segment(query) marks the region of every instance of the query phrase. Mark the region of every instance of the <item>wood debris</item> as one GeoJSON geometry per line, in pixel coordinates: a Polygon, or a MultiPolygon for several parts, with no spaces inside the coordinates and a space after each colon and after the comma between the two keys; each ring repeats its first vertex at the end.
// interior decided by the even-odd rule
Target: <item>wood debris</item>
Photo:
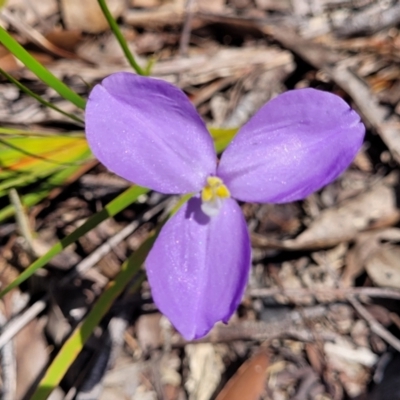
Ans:
{"type": "MultiPolygon", "coordinates": [[[[399,195],[400,131],[400,6],[398,1],[361,0],[107,0],[132,53],[143,68],[153,59],[152,76],[174,83],[185,91],[209,126],[237,128],[245,123],[263,104],[285,90],[309,87],[329,91],[342,97],[361,114],[368,129],[364,147],[351,166],[337,181],[301,202],[289,204],[241,204],[250,230],[253,249],[253,265],[247,291],[236,314],[227,325],[217,324],[207,337],[188,344],[156,310],[146,280],[134,295],[128,291],[115,302],[54,394],[58,399],[98,399],[235,400],[308,400],[397,400],[400,341],[399,195]]],[[[6,400],[28,399],[47,361],[53,358],[68,335],[90,309],[132,251],[136,250],[172,204],[155,193],[146,195],[112,219],[107,220],[63,252],[22,287],[7,295],[0,304],[0,391],[6,400]]],[[[1,24],[35,57],[81,96],[86,97],[92,86],[111,73],[131,70],[96,1],[10,0],[0,12],[1,24]]],[[[67,186],[55,189],[46,201],[26,211],[35,247],[40,254],[76,228],[130,185],[94,162],[83,169],[67,186]]],[[[63,132],[83,130],[59,114],[44,107],[3,79],[0,83],[0,119],[3,126],[63,132]]],[[[9,220],[0,227],[0,283],[3,288],[33,261],[15,222],[9,220]]],[[[0,67],[49,102],[82,118],[84,114],[44,85],[10,53],[0,45],[0,67]]]]}

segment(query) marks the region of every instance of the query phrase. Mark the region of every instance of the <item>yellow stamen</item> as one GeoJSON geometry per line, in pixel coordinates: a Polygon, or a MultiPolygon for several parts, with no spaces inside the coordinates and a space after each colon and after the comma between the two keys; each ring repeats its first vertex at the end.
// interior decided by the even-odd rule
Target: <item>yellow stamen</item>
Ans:
{"type": "Polygon", "coordinates": [[[219,178],[214,176],[207,177],[207,182],[201,193],[202,204],[202,208],[205,213],[210,216],[217,215],[222,205],[222,200],[230,197],[230,193],[228,188],[224,185],[223,180],[219,178]]]}
{"type": "Polygon", "coordinates": [[[219,177],[213,176],[209,176],[207,179],[207,186],[214,187],[221,185],[223,185],[223,181],[219,177]]]}
{"type": "Polygon", "coordinates": [[[207,186],[202,190],[201,197],[201,198],[203,202],[207,202],[211,200],[213,196],[213,191],[211,187],[207,186]]]}
{"type": "Polygon", "coordinates": [[[230,197],[230,193],[228,189],[225,185],[220,185],[222,186],[217,187],[215,192],[218,197],[224,198],[228,198],[230,197]]]}

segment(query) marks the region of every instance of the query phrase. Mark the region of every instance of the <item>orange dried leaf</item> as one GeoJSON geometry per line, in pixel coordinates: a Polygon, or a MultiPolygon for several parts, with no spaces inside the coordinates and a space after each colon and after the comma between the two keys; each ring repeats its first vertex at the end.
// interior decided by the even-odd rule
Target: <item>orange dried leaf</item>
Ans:
{"type": "Polygon", "coordinates": [[[243,364],[234,375],[227,383],[215,400],[258,400],[264,391],[266,376],[267,378],[266,370],[269,363],[267,353],[263,352],[257,354],[243,364]]]}

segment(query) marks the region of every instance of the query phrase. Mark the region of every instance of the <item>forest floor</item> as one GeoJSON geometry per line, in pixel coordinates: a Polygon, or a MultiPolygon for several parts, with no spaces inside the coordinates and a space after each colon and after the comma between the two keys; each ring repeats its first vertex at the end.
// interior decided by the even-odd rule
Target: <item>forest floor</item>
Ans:
{"type": "MultiPolygon", "coordinates": [[[[241,127],[266,101],[289,89],[313,87],[340,95],[360,114],[367,128],[365,143],[349,169],[333,183],[303,201],[287,204],[246,204],[242,206],[252,237],[253,263],[246,293],[238,310],[228,325],[218,324],[205,339],[189,343],[183,340],[153,304],[146,280],[135,294],[124,293],[109,311],[61,383],[51,394],[51,399],[220,400],[342,400],[400,400],[400,257],[400,211],[398,207],[400,144],[400,2],[387,0],[156,0],[111,0],[107,1],[140,65],[153,58],[152,75],[175,84],[185,91],[208,125],[218,127],[241,127]]],[[[116,274],[127,257],[136,250],[175,200],[152,192],[78,240],[22,286],[6,295],[1,306],[1,386],[6,399],[29,399],[33,389],[66,338],[116,274]],[[111,238],[117,238],[101,258],[86,260],[111,238]],[[11,321],[22,320],[21,328],[3,340],[11,321]],[[67,280],[72,270],[86,261],[85,271],[67,280]],[[13,344],[12,364],[4,363],[9,342],[13,344]],[[26,316],[40,301],[45,303],[33,319],[26,316]],[[118,234],[135,221],[136,225],[120,240],[118,234]]],[[[1,24],[39,61],[86,99],[92,86],[111,73],[131,69],[95,0],[10,0],[0,13],[1,24]]],[[[95,161],[53,195],[26,211],[38,255],[43,253],[131,185],[109,172],[95,161]]],[[[65,131],[83,129],[38,103],[4,79],[0,83],[0,121],[3,126],[65,131]]],[[[0,281],[3,288],[33,261],[15,222],[10,218],[0,226],[0,281]]],[[[30,88],[68,112],[80,112],[42,83],[4,48],[0,46],[0,67],[30,88]]]]}

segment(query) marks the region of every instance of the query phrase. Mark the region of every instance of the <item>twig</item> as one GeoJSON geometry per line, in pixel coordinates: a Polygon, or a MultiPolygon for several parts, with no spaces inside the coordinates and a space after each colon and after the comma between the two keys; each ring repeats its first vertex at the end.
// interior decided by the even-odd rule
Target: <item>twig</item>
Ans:
{"type": "MultiPolygon", "coordinates": [[[[290,312],[282,319],[275,321],[248,321],[233,323],[226,325],[222,324],[217,324],[206,337],[195,341],[197,342],[214,343],[238,340],[256,340],[261,341],[283,336],[296,338],[301,341],[315,341],[315,335],[301,323],[305,318],[310,319],[320,318],[326,315],[326,307],[322,306],[314,306],[312,307],[306,307],[301,313],[295,310],[290,312]]],[[[179,334],[172,336],[171,345],[179,347],[191,342],[185,341],[179,334]]],[[[324,341],[334,340],[337,336],[331,332],[319,332],[319,334],[324,341]]]]}
{"type": "Polygon", "coordinates": [[[299,386],[299,388],[296,394],[291,400],[301,400],[309,398],[309,395],[313,387],[317,384],[318,384],[320,379],[316,372],[310,367],[306,367],[305,369],[304,367],[303,373],[301,377],[301,382],[299,386]]]}
{"type": "Polygon", "coordinates": [[[400,122],[399,118],[394,115],[390,116],[390,110],[386,107],[380,104],[377,98],[371,92],[364,82],[352,71],[348,61],[343,61],[328,69],[327,70],[335,82],[345,90],[349,94],[364,116],[371,125],[378,133],[390,151],[395,160],[400,164],[400,144],[398,138],[398,134],[400,122]]]}
{"type": "Polygon", "coordinates": [[[396,289],[373,287],[360,287],[356,288],[352,287],[347,288],[341,287],[343,288],[326,288],[322,289],[304,288],[293,289],[271,288],[261,288],[251,289],[246,293],[250,296],[255,297],[271,297],[277,295],[285,295],[292,298],[294,297],[317,296],[322,295],[333,296],[337,296],[338,298],[345,299],[350,295],[357,296],[363,296],[383,298],[388,298],[400,300],[400,291],[396,289]]]}
{"type": "Polygon", "coordinates": [[[77,59],[82,58],[73,53],[58,47],[52,43],[36,30],[32,28],[10,12],[6,9],[3,9],[0,14],[3,20],[4,20],[14,27],[17,30],[34,43],[45,50],[59,57],[70,59],[77,59]]]}
{"type": "Polygon", "coordinates": [[[354,296],[348,295],[347,299],[352,305],[361,317],[365,319],[369,325],[372,331],[384,340],[400,353],[400,340],[392,334],[371,315],[368,311],[354,296]]]}
{"type": "MultiPolygon", "coordinates": [[[[17,369],[16,363],[14,345],[13,341],[8,341],[7,344],[0,349],[0,354],[1,376],[2,381],[1,392],[1,400],[14,400],[16,397],[16,367],[17,369]]],[[[0,312],[0,325],[1,327],[5,325],[7,321],[4,315],[0,312]]]]}
{"type": "Polygon", "coordinates": [[[0,349],[4,347],[20,330],[37,316],[41,312],[45,309],[46,305],[47,296],[42,299],[36,302],[23,313],[13,319],[5,325],[5,327],[0,336],[0,349]]]}
{"type": "Polygon", "coordinates": [[[400,4],[395,4],[383,10],[381,4],[378,3],[357,13],[352,13],[350,18],[345,19],[340,26],[334,26],[335,33],[341,36],[346,36],[344,37],[360,34],[365,34],[370,35],[383,29],[398,24],[400,20],[400,4]]]}
{"type": "Polygon", "coordinates": [[[193,4],[194,4],[196,0],[187,0],[186,7],[186,14],[184,24],[181,35],[179,48],[179,52],[181,56],[187,56],[189,42],[190,40],[191,28],[193,17],[193,4]]]}
{"type": "Polygon", "coordinates": [[[148,221],[161,211],[171,199],[165,199],[155,206],[143,214],[143,216],[129,224],[124,228],[109,239],[94,251],[86,258],[76,265],[75,269],[63,278],[58,284],[63,285],[69,282],[77,275],[83,275],[96,264],[115,247],[131,234],[143,223],[148,221]]]}

